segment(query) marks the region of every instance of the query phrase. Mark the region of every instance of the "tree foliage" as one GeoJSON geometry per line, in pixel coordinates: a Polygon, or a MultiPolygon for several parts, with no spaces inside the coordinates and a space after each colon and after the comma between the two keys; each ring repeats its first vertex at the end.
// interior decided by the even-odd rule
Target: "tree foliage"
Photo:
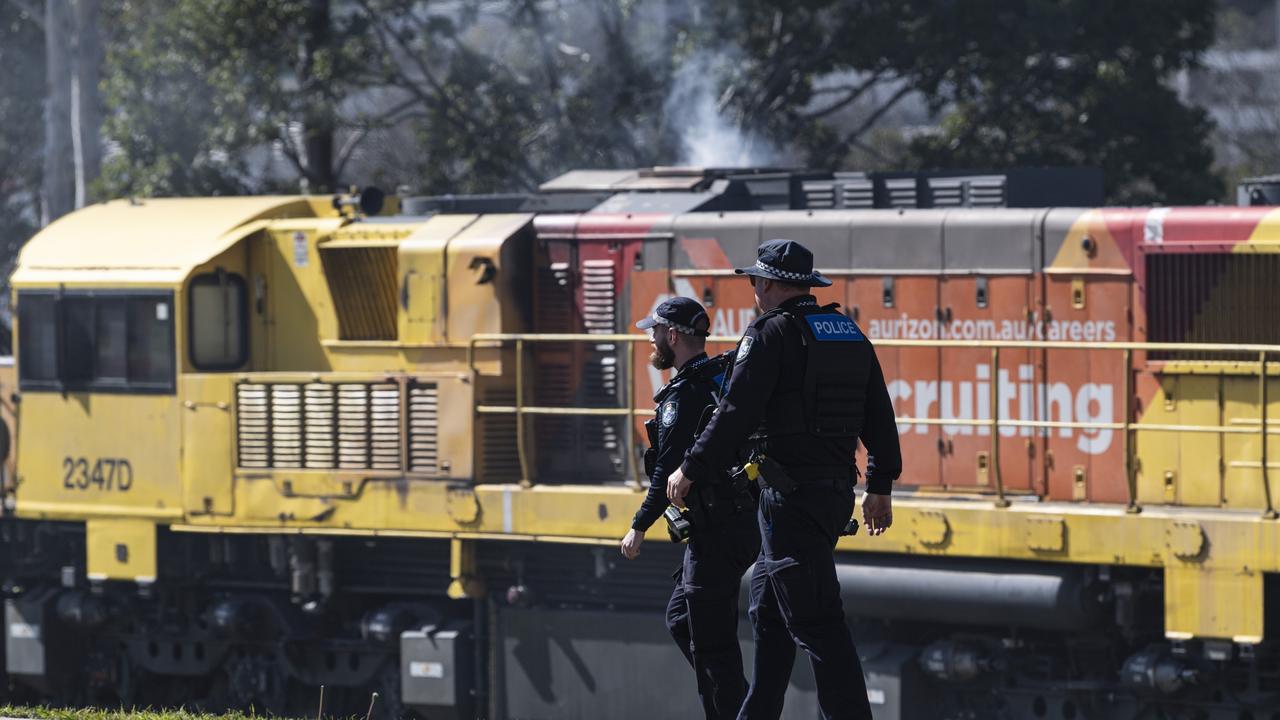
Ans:
{"type": "Polygon", "coordinates": [[[1124,3],[981,0],[940,4],[928,17],[931,37],[948,31],[975,44],[955,57],[954,68],[931,100],[940,111],[949,107],[939,131],[917,139],[910,149],[920,165],[948,167],[998,167],[1024,165],[1097,165],[1104,169],[1109,203],[1201,203],[1222,197],[1224,188],[1212,169],[1213,155],[1208,143],[1211,126],[1203,109],[1184,106],[1168,83],[1172,73],[1191,67],[1213,40],[1214,4],[1211,0],[1145,0],[1124,3]]]}
{"type": "Polygon", "coordinates": [[[366,18],[350,9],[336,10],[330,0],[113,0],[107,21],[114,30],[107,59],[113,71],[106,81],[108,100],[115,109],[106,133],[119,145],[120,152],[107,166],[105,182],[110,193],[211,194],[298,188],[286,179],[301,175],[311,191],[334,191],[350,154],[339,143],[369,120],[361,111],[344,112],[364,86],[368,36],[366,18]],[[282,158],[286,169],[273,167],[272,160],[282,158]]]}
{"type": "Polygon", "coordinates": [[[847,166],[878,121],[909,93],[920,93],[940,120],[937,129],[915,138],[889,164],[901,166],[989,168],[1052,165],[1096,165],[1105,169],[1109,201],[1121,203],[1197,203],[1220,198],[1224,189],[1212,170],[1213,156],[1207,141],[1211,127],[1203,110],[1184,106],[1168,83],[1174,73],[1191,67],[1213,40],[1215,2],[1208,0],[863,0],[856,2],[769,0],[715,0],[716,16],[727,19],[704,30],[713,41],[742,48],[746,58],[724,79],[739,123],[806,150],[809,164],[830,167],[847,166]],[[834,114],[862,105],[841,127],[828,121],[834,114]],[[821,87],[819,81],[834,74],[844,79],[821,87]]]}
{"type": "Polygon", "coordinates": [[[671,141],[660,136],[660,111],[666,91],[661,53],[647,55],[635,38],[643,36],[645,18],[632,3],[592,0],[567,7],[535,0],[512,0],[468,4],[462,13],[449,6],[405,0],[363,0],[362,6],[371,21],[380,51],[378,73],[387,90],[405,95],[416,110],[409,116],[421,150],[416,176],[423,190],[444,192],[528,189],[570,168],[650,165],[674,158],[671,141]]]}
{"type": "Polygon", "coordinates": [[[0,2],[0,67],[12,69],[0,74],[0,259],[0,272],[7,271],[11,257],[35,228],[39,217],[38,201],[41,184],[42,108],[39,99],[43,96],[44,84],[41,31],[35,19],[17,6],[0,2]]]}
{"type": "Polygon", "coordinates": [[[726,75],[723,102],[740,126],[802,150],[809,165],[817,167],[842,167],[858,147],[867,151],[866,136],[893,107],[912,92],[933,96],[947,70],[947,59],[966,40],[946,33],[934,37],[924,30],[927,3],[893,0],[823,1],[758,0],[742,3],[731,0],[710,0],[710,16],[719,19],[696,28],[695,40],[713,47],[734,48],[742,57],[726,75]],[[837,76],[838,81],[819,86],[821,79],[837,76]]]}
{"type": "MultiPolygon", "coordinates": [[[[1213,38],[1213,2],[1201,0],[620,0],[102,0],[106,59],[103,76],[107,158],[98,194],[214,194],[333,189],[369,179],[434,192],[526,190],[566,169],[669,164],[691,160],[690,147],[716,140],[730,147],[760,138],[777,148],[765,161],[832,168],[975,167],[1090,164],[1103,166],[1114,202],[1200,202],[1222,195],[1206,140],[1210,127],[1202,112],[1182,105],[1169,85],[1172,75],[1191,66],[1213,38]],[[922,101],[934,118],[923,127],[887,129],[886,121],[905,104],[922,101]],[[706,105],[717,123],[692,132],[704,118],[689,107],[706,105]]],[[[0,45],[0,56],[35,50],[16,62],[38,65],[40,44],[26,25],[18,25],[24,41],[0,45]]],[[[0,112],[7,97],[33,97],[17,73],[0,80],[0,112]]],[[[4,23],[37,0],[0,0],[4,23]]],[[[31,130],[29,101],[16,125],[31,130]]]]}

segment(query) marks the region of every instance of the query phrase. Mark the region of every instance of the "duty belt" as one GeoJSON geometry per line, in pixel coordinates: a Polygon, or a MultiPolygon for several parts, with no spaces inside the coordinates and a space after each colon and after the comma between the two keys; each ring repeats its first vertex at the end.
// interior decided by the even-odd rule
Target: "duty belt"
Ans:
{"type": "Polygon", "coordinates": [[[762,489],[769,488],[785,496],[790,494],[801,486],[820,487],[830,487],[837,490],[850,489],[856,484],[857,472],[853,465],[827,466],[799,466],[788,468],[767,457],[758,457],[742,468],[747,478],[757,481],[762,489]]]}
{"type": "Polygon", "coordinates": [[[855,480],[856,471],[853,465],[834,465],[832,466],[788,466],[784,469],[796,482],[807,484],[811,483],[830,482],[834,484],[855,480]]]}

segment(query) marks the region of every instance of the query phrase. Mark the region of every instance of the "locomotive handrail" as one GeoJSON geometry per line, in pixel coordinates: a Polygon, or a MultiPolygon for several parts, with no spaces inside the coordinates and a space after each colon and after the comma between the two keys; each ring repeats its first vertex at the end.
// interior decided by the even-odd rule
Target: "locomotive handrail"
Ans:
{"type": "MultiPolygon", "coordinates": [[[[1138,501],[1132,442],[1136,432],[1163,432],[1256,435],[1260,437],[1260,468],[1266,507],[1264,516],[1271,519],[1278,517],[1271,496],[1266,437],[1280,432],[1270,428],[1267,413],[1267,380],[1271,354],[1280,354],[1280,345],[1201,343],[1013,340],[874,339],[879,347],[991,349],[991,377],[998,377],[1001,349],[1060,350],[1115,350],[1124,353],[1125,380],[1122,422],[1085,422],[999,419],[1000,383],[991,383],[989,419],[897,416],[898,423],[931,426],[989,426],[991,443],[990,458],[998,508],[1008,506],[1000,465],[1000,428],[1071,429],[1103,429],[1121,432],[1129,513],[1142,512],[1138,501]],[[1172,351],[1214,353],[1255,353],[1258,360],[1237,363],[1256,367],[1259,378],[1258,390],[1259,416],[1256,426],[1133,423],[1133,352],[1172,351]]],[[[514,342],[516,347],[516,405],[475,405],[476,414],[515,414],[517,418],[517,449],[522,469],[522,484],[533,484],[525,449],[523,419],[525,415],[625,416],[634,424],[635,417],[654,414],[651,410],[635,408],[634,352],[626,352],[628,408],[605,408],[525,406],[523,402],[523,353],[525,342],[574,342],[627,343],[648,342],[648,336],[635,334],[531,333],[497,333],[472,335],[467,348],[467,366],[475,371],[475,351],[480,345],[497,346],[514,342]]],[[[625,433],[629,468],[634,478],[634,429],[625,433]]],[[[720,335],[707,338],[708,342],[737,343],[738,337],[720,335]]]]}
{"type": "MultiPolygon", "coordinates": [[[[1032,349],[1053,349],[1076,350],[1087,349],[1108,350],[1177,351],[1218,353],[1237,352],[1280,354],[1280,345],[1209,343],[1134,342],[1114,341],[1061,341],[954,339],[871,339],[877,347],[930,347],[1032,349]]],[[[498,344],[520,340],[531,342],[648,342],[648,336],[630,333],[602,334],[572,333],[487,333],[470,337],[468,363],[472,361],[471,353],[482,343],[498,344]]],[[[736,344],[741,336],[711,335],[706,342],[736,344]]]]}

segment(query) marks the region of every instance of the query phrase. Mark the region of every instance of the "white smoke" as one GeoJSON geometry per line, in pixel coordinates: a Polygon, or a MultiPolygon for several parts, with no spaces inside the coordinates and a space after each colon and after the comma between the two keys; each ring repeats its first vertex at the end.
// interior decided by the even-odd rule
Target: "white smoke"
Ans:
{"type": "Polygon", "coordinates": [[[744,131],[726,110],[733,93],[732,85],[722,92],[718,90],[719,81],[728,74],[733,62],[733,52],[723,52],[718,54],[698,53],[685,60],[675,72],[671,90],[664,104],[664,126],[672,129],[681,139],[680,164],[698,167],[731,167],[766,166],[775,162],[780,154],[768,141],[752,133],[744,131]]]}

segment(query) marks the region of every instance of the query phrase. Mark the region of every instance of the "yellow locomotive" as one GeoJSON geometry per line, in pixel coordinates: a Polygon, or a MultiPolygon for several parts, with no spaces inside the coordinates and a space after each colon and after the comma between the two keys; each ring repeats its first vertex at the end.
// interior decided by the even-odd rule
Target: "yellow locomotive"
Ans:
{"type": "MultiPolygon", "coordinates": [[[[694,295],[713,311],[713,339],[727,349],[752,316],[749,291],[729,273],[769,237],[792,237],[812,248],[844,309],[875,341],[899,411],[907,464],[890,533],[841,540],[840,575],[878,717],[1135,717],[1146,711],[1236,718],[1280,710],[1273,632],[1280,554],[1269,469],[1275,467],[1273,310],[1280,212],[1269,208],[1082,209],[1010,206],[1016,177],[913,178],[907,198],[901,178],[819,173],[660,169],[569,173],[531,195],[394,199],[386,213],[375,196],[119,200],[83,209],[50,225],[25,247],[13,276],[18,380],[16,471],[5,498],[5,667],[14,697],[308,711],[321,684],[332,712],[361,711],[376,689],[384,712],[438,718],[681,717],[696,697],[657,616],[675,550],[652,542],[634,565],[622,562],[614,546],[639,500],[640,424],[661,377],[642,363],[648,349],[624,329],[671,293],[694,295]]],[[[814,706],[805,670],[793,680],[789,714],[814,706]]]]}

